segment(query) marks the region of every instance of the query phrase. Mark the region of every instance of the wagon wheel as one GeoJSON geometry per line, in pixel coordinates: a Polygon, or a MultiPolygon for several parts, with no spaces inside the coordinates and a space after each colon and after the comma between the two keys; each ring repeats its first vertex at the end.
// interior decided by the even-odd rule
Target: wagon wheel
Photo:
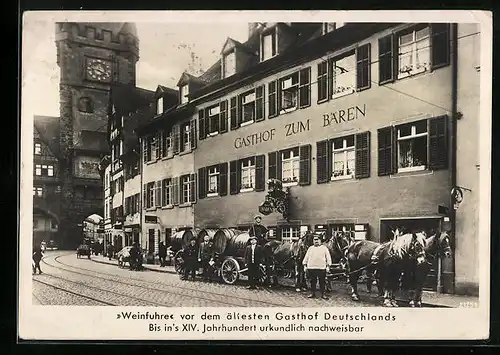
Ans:
{"type": "Polygon", "coordinates": [[[238,262],[233,258],[226,258],[222,264],[221,269],[221,276],[223,280],[226,284],[233,284],[237,281],[239,277],[240,269],[238,262]]]}
{"type": "Polygon", "coordinates": [[[179,250],[174,256],[173,260],[174,264],[174,268],[177,273],[181,275],[184,273],[184,261],[182,257],[183,250],[179,250]]]}
{"type": "Polygon", "coordinates": [[[259,265],[259,277],[258,282],[262,285],[264,285],[266,283],[267,277],[267,273],[266,268],[263,264],[259,265]]]}

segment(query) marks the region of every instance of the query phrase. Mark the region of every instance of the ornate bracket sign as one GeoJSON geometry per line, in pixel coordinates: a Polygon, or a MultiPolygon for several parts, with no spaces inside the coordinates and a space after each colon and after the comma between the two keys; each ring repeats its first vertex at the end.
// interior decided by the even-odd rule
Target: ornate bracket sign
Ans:
{"type": "Polygon", "coordinates": [[[282,214],[284,219],[288,220],[289,214],[289,187],[283,190],[283,186],[281,181],[274,179],[268,180],[268,193],[265,198],[265,200],[259,207],[259,212],[264,215],[268,215],[275,211],[282,214]]]}

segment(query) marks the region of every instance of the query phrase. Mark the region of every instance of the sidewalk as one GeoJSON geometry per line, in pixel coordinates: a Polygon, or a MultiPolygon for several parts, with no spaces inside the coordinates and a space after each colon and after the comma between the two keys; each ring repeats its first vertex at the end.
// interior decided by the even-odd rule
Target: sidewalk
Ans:
{"type": "MultiPolygon", "coordinates": [[[[479,297],[448,294],[427,291],[423,291],[423,301],[424,306],[432,306],[457,308],[460,307],[472,307],[479,304],[479,297]]],[[[173,266],[160,267],[160,265],[148,264],[143,264],[143,267],[151,271],[168,273],[173,274],[177,274],[173,266]]],[[[92,261],[99,263],[114,265],[118,266],[118,261],[114,259],[110,260],[107,257],[91,255],[92,261]]],[[[286,283],[282,286],[289,287],[294,287],[293,283],[286,283]]],[[[361,292],[364,292],[364,287],[360,283],[359,288],[361,292]]]]}

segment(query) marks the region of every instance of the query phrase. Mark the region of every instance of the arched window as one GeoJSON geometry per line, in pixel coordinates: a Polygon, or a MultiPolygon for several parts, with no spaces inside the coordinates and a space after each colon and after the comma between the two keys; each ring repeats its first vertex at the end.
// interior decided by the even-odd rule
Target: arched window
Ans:
{"type": "Polygon", "coordinates": [[[79,101],[78,108],[80,112],[91,113],[94,111],[93,106],[92,100],[88,97],[81,97],[79,101]]]}

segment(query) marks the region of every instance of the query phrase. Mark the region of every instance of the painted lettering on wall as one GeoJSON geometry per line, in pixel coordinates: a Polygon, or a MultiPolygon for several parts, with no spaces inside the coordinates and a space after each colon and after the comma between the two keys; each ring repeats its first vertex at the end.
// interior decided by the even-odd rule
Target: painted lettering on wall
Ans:
{"type": "Polygon", "coordinates": [[[237,149],[244,147],[253,146],[264,142],[273,140],[277,129],[273,129],[267,130],[249,135],[245,137],[237,137],[234,142],[234,147],[237,149]]]}
{"type": "Polygon", "coordinates": [[[285,125],[286,137],[294,135],[303,132],[309,131],[310,129],[310,119],[306,119],[308,120],[304,122],[302,121],[291,123],[289,123],[285,125]]]}
{"type": "Polygon", "coordinates": [[[76,157],[74,164],[74,172],[77,177],[96,179],[100,179],[99,168],[99,159],[92,157],[76,157]]]}
{"type": "Polygon", "coordinates": [[[338,111],[329,113],[323,114],[323,127],[325,127],[334,124],[339,124],[355,120],[359,118],[365,117],[366,113],[366,106],[365,103],[362,107],[355,105],[357,106],[350,107],[345,110],[340,108],[338,111]]]}

